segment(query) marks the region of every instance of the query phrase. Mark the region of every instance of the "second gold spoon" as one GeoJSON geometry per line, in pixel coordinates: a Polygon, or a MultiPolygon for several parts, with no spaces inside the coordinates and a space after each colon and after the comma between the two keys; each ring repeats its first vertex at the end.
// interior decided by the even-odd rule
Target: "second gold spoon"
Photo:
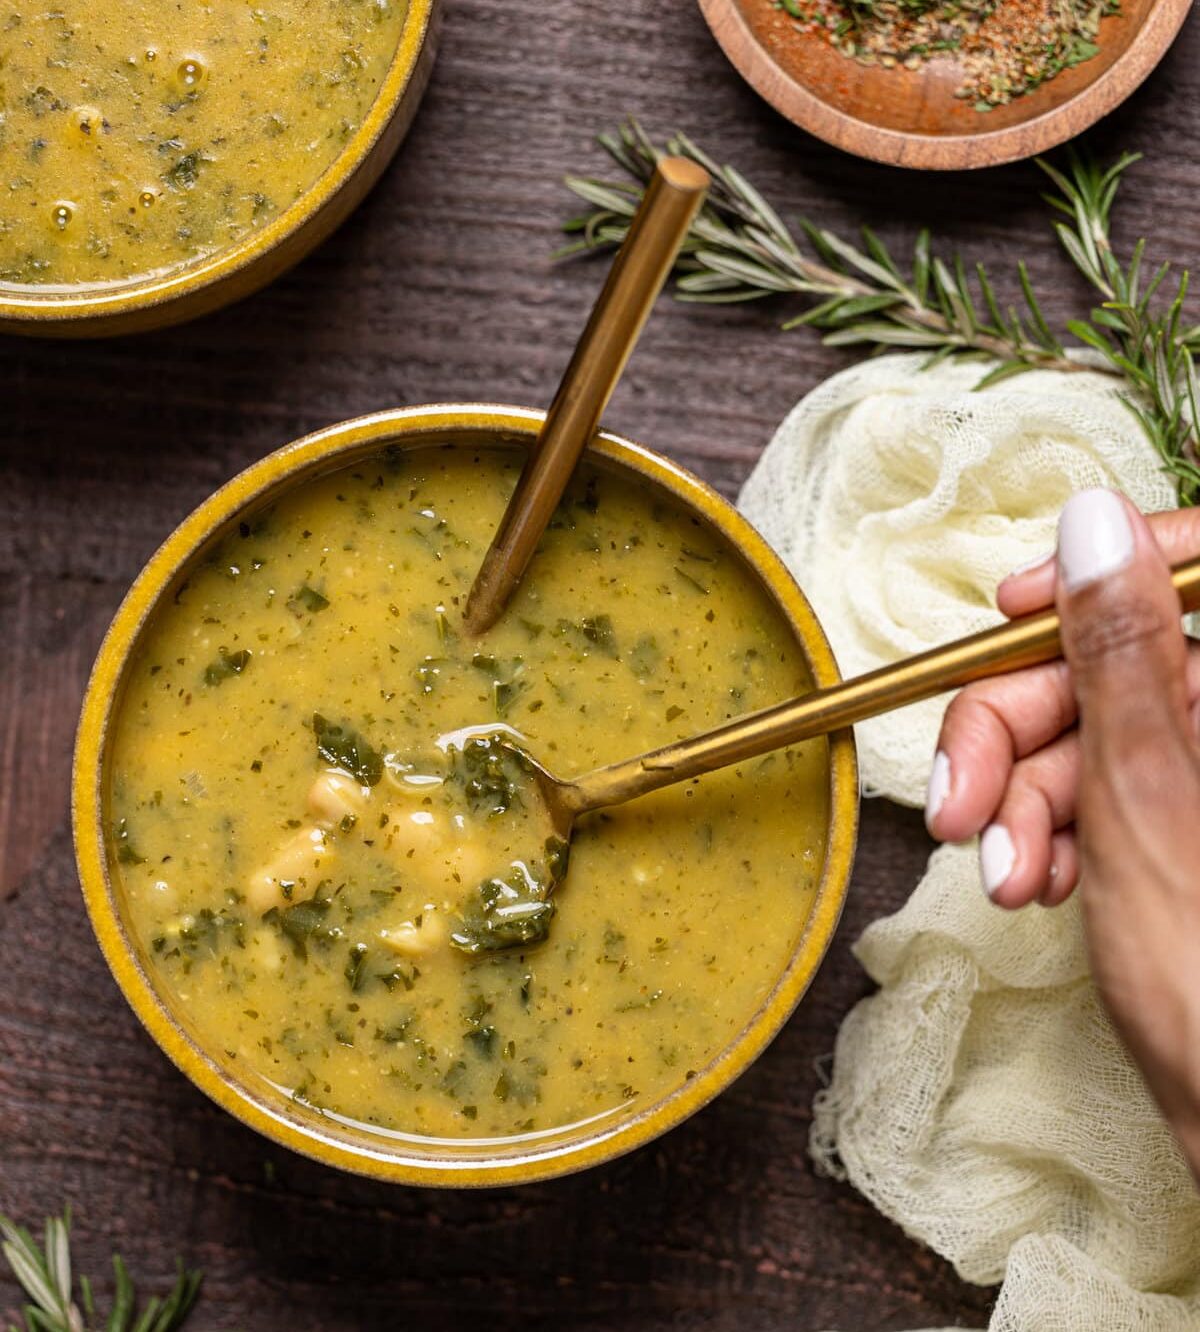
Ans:
{"type": "MultiPolygon", "coordinates": [[[[653,791],[867,719],[982,679],[1053,661],[1061,656],[1060,619],[1052,608],[1004,624],[857,677],[731,721],[716,729],[569,779],[556,778],[527,754],[523,754],[533,771],[557,836],[568,843],[575,820],[589,811],[622,803],[653,791]]],[[[1176,566],[1171,572],[1183,613],[1200,610],[1200,559],[1176,566]]]]}

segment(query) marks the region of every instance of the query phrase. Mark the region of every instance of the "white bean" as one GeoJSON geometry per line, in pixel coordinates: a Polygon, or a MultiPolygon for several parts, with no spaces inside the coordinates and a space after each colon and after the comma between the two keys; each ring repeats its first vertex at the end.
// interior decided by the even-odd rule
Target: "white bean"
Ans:
{"type": "Polygon", "coordinates": [[[388,821],[383,832],[382,848],[395,864],[403,882],[424,889],[432,895],[446,893],[455,902],[490,874],[497,873],[497,868],[487,846],[473,840],[470,831],[459,828],[448,814],[427,809],[408,810],[393,808],[388,811],[388,821]]]}
{"type": "Polygon", "coordinates": [[[336,851],[324,828],[314,827],[303,828],[285,844],[272,862],[252,875],[246,885],[246,897],[251,910],[261,915],[271,908],[305,900],[312,897],[336,851]]]}
{"type": "Polygon", "coordinates": [[[369,793],[349,775],[337,769],[328,769],[317,777],[310,788],[307,797],[307,808],[318,824],[331,829],[348,816],[359,817],[368,803],[369,793]]]}
{"type": "Polygon", "coordinates": [[[424,957],[444,947],[448,939],[449,931],[445,919],[433,905],[426,905],[417,921],[407,921],[380,931],[380,940],[399,955],[406,957],[424,957]]]}

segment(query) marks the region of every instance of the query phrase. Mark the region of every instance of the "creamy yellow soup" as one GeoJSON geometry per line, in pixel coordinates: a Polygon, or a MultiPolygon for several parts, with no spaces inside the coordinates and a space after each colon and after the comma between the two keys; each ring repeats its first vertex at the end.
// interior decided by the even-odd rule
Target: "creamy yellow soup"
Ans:
{"type": "Polygon", "coordinates": [[[372,105],[396,50],[408,0],[214,0],[167,4],[157,0],[59,0],[50,6],[15,0],[0,20],[0,281],[10,284],[96,284],[140,278],[187,263],[238,242],[295,202],[335,160],[372,105]]]}
{"type": "Polygon", "coordinates": [[[582,469],[500,625],[476,641],[460,628],[466,593],[519,471],[515,454],[458,446],[389,453],[301,486],[239,524],[155,615],[132,662],[113,729],[110,852],[139,942],[163,986],[209,1045],[317,1112],[425,1139],[517,1136],[621,1114],[659,1098],[703,1068],[741,1031],[783,971],[808,916],[823,863],[828,800],[828,745],[816,740],[583,819],[565,861],[518,761],[495,741],[507,736],[562,776],[620,759],[803,691],[810,679],[789,627],[719,536],[671,503],[607,470],[582,469]]]}

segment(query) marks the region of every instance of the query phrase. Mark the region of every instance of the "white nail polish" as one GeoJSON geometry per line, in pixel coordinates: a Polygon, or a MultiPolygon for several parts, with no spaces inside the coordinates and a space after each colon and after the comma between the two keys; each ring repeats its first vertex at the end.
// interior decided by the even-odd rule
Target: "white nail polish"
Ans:
{"type": "Polygon", "coordinates": [[[1015,848],[1008,830],[999,824],[992,824],[985,829],[980,839],[980,858],[983,881],[986,892],[990,898],[1001,888],[1011,875],[1016,859],[1015,848]]]}
{"type": "Polygon", "coordinates": [[[1032,571],[1041,567],[1049,562],[1054,556],[1054,552],[1046,552],[1022,564],[1011,570],[1007,577],[1015,577],[1032,571]]]}
{"type": "Polygon", "coordinates": [[[951,770],[949,757],[943,750],[938,750],[935,754],[928,784],[925,814],[926,825],[932,829],[932,823],[942,808],[950,792],[951,784],[951,770]]]}
{"type": "Polygon", "coordinates": [[[1134,537],[1124,502],[1112,490],[1092,489],[1080,492],[1069,499],[1060,517],[1058,555],[1060,570],[1067,590],[1074,591],[1128,566],[1134,555],[1134,537]]]}

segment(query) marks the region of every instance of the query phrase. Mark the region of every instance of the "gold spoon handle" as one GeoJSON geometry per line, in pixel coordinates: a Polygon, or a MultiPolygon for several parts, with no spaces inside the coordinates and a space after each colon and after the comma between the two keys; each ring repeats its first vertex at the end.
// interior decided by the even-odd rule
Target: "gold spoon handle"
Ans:
{"type": "MultiPolygon", "coordinates": [[[[622,802],[664,787],[855,723],[978,680],[1052,661],[1061,656],[1060,621],[1056,610],[1050,609],[1004,624],[810,694],[737,719],[717,729],[594,771],[566,783],[562,795],[574,815],[622,802]]],[[[1200,609],[1200,559],[1178,565],[1171,571],[1184,613],[1200,609]]]]}
{"type": "Polygon", "coordinates": [[[544,425],[469,594],[464,619],[466,630],[475,636],[484,632],[497,620],[520,581],[582,453],[597,430],[604,411],[711,182],[706,171],[688,159],[669,157],[660,159],[546,417],[544,425]]]}

